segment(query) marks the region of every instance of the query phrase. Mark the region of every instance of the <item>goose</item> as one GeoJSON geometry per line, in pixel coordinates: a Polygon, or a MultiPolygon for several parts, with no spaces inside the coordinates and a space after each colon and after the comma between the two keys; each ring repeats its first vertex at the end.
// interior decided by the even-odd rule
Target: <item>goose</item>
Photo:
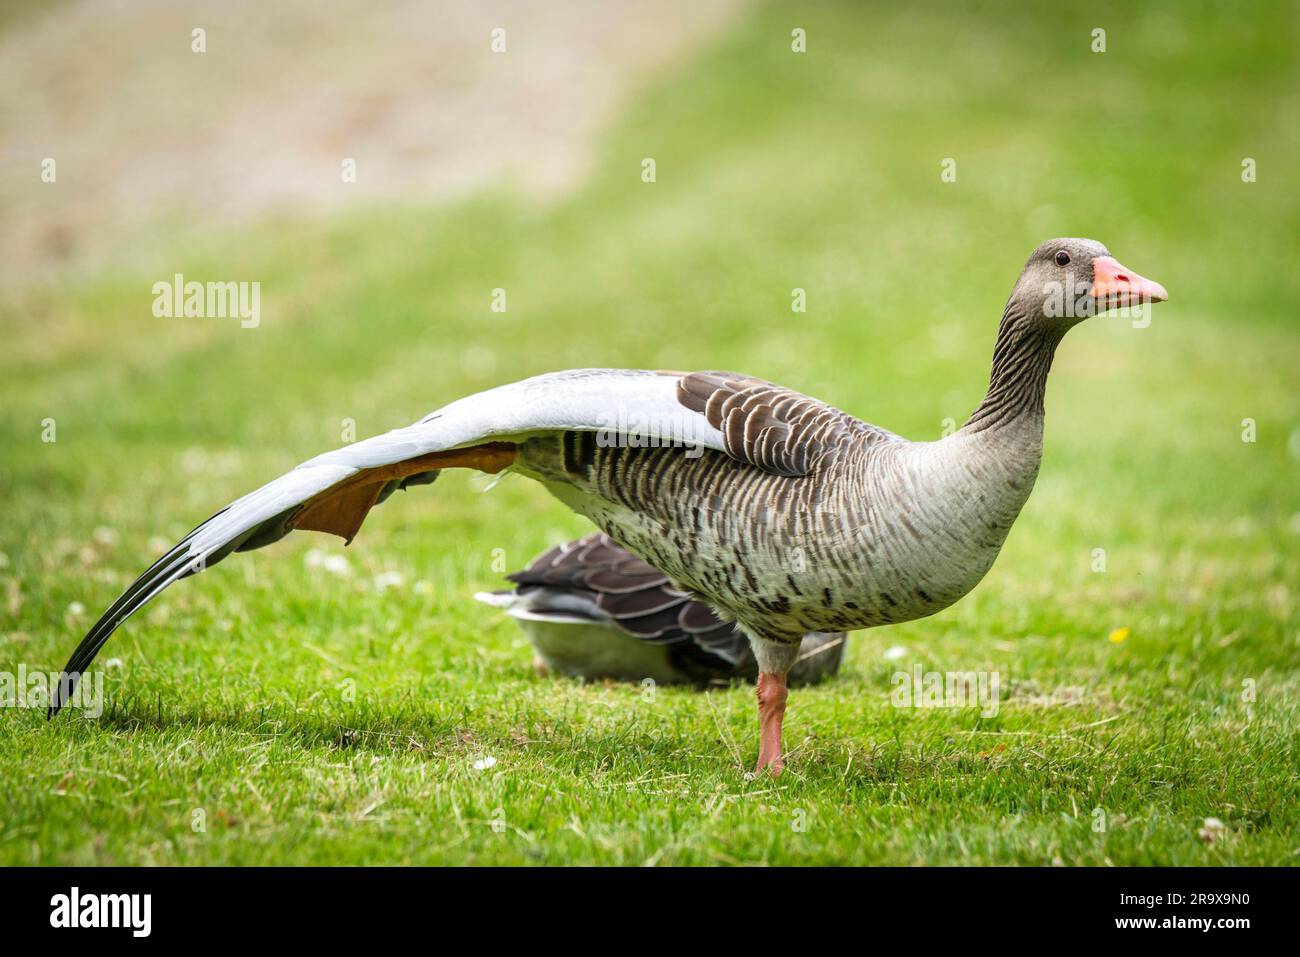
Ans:
{"type": "MultiPolygon", "coordinates": [[[[545,551],[521,570],[506,577],[517,586],[512,590],[476,593],[475,599],[502,610],[517,621],[535,650],[534,666],[541,675],[552,672],[589,680],[606,679],[703,686],[757,678],[757,667],[746,634],[732,622],[720,619],[707,604],[675,589],[667,575],[623,549],[604,533],[596,532],[545,551]]],[[[813,633],[803,637],[799,654],[788,675],[789,685],[812,684],[838,671],[846,636],[841,632],[813,633]]]]}
{"type": "Polygon", "coordinates": [[[746,633],[757,665],[758,771],[782,772],[781,731],[788,698],[787,677],[807,632],[849,631],[907,621],[937,613],[970,592],[986,575],[1031,491],[1042,458],[1045,385],[1055,351],[1067,331],[1091,314],[1168,299],[1164,287],[1123,267],[1100,242],[1059,238],[1040,245],[1029,257],[1001,314],[986,395],[961,428],[937,441],[912,441],[771,381],[733,373],[584,369],[543,374],[454,401],[411,425],[315,457],[216,512],[153,563],[97,620],[74,651],[51,698],[50,718],[66,703],[78,679],[122,622],[176,581],[202,571],[234,552],[264,547],[299,529],[332,533],[351,543],[370,510],[396,491],[432,482],[447,468],[468,468],[494,474],[508,469],[534,480],[625,548],[669,576],[674,587],[707,604],[746,633]]]}

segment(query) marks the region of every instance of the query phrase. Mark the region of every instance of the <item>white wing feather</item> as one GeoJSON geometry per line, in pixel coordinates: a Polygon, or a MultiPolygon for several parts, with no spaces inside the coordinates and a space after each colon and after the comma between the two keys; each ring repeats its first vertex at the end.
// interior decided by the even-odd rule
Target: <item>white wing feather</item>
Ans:
{"type": "Polygon", "coordinates": [[[411,425],[320,455],[234,502],[195,529],[148,570],[103,614],[82,641],[63,671],[72,679],[64,683],[50,713],[65,703],[75,681],[115,629],[132,614],[176,580],[204,569],[214,555],[219,559],[252,536],[260,526],[361,471],[490,440],[520,439],[531,434],[560,431],[605,431],[679,442],[725,452],[722,433],[677,400],[678,375],[636,370],[586,369],[544,374],[457,400],[411,425]]]}
{"type": "Polygon", "coordinates": [[[677,376],[638,370],[587,369],[546,374],[502,386],[460,399],[430,414],[417,423],[318,456],[237,501],[198,530],[191,542],[191,556],[196,558],[230,542],[240,534],[327,489],[362,470],[396,463],[430,453],[549,431],[631,431],[658,439],[672,439],[725,452],[722,434],[700,415],[682,406],[676,395],[677,376]]]}

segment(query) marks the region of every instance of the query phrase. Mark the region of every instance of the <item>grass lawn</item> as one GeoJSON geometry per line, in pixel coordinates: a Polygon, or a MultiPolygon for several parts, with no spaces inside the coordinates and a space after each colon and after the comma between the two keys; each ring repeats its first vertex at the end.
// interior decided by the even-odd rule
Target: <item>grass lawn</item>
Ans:
{"type": "Polygon", "coordinates": [[[1089,235],[1171,292],[1147,329],[1109,318],[1083,323],[1062,344],[1049,387],[1046,452],[1038,486],[991,574],[971,596],[935,618],[855,635],[837,679],[791,695],[785,775],[747,779],[757,748],[752,689],[691,692],[537,678],[520,632],[469,595],[587,525],[528,482],[448,475],[378,508],[355,543],[303,533],[179,584],[125,626],[105,648],[103,716],[0,707],[0,864],[422,863],[1295,864],[1300,857],[1300,482],[1300,332],[1300,107],[1295,4],[1192,4],[929,8],[866,14],[847,3],[757,7],[728,36],[639,94],[604,137],[589,181],[556,205],[520,201],[508,186],[452,207],[369,208],[322,221],[285,216],[173,248],[164,233],[132,238],[111,267],[8,296],[0,307],[0,671],[57,670],[94,618],[161,550],[223,504],[340,441],[348,419],[359,438],[405,424],[459,395],[547,370],[583,366],[737,369],[806,391],[911,438],[935,438],[981,398],[1000,309],[1030,249],[1052,235],[1089,235]],[[151,285],[179,271],[191,279],[259,279],[263,321],[153,318],[151,285]],[[1004,688],[998,714],[891,706],[892,674],[924,670],[998,670],[1004,688]],[[1108,52],[1090,52],[1092,28],[1108,29],[1108,52]],[[794,26],[807,29],[808,53],[789,51],[794,26]],[[790,311],[793,288],[806,289],[807,313],[790,311]],[[940,182],[943,158],[956,159],[957,182],[940,182]],[[656,159],[656,183],[641,182],[642,158],[656,159]],[[1257,160],[1258,182],[1242,183],[1244,157],[1257,160]],[[490,310],[493,289],[507,290],[507,312],[490,310]]]}

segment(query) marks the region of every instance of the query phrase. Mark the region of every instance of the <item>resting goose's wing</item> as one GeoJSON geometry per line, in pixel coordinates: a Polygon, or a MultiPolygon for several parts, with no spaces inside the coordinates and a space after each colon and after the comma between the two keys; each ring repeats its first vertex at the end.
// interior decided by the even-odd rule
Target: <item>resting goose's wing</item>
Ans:
{"type": "Polygon", "coordinates": [[[215,564],[232,551],[264,547],[296,529],[328,531],[351,541],[370,509],[399,488],[431,482],[440,469],[462,465],[496,473],[513,462],[514,442],[547,432],[584,431],[620,433],[622,423],[635,422],[640,435],[726,452],[728,447],[717,427],[678,399],[677,384],[682,375],[635,370],[586,369],[546,374],[490,390],[451,403],[415,424],[318,456],[227,506],[192,531],[148,569],[101,616],[71,656],[49,713],[56,713],[69,698],[73,686],[117,627],[172,583],[215,564]]]}
{"type": "Polygon", "coordinates": [[[680,403],[705,417],[709,425],[722,434],[726,454],[770,472],[791,477],[809,474],[850,444],[876,440],[895,440],[899,437],[819,401],[767,381],[725,372],[697,372],[683,375],[676,384],[680,403]]]}
{"type": "Polygon", "coordinates": [[[607,619],[628,634],[654,644],[683,645],[682,650],[702,664],[735,664],[748,650],[748,640],[733,623],[722,620],[705,604],[674,588],[667,575],[622,548],[603,533],[593,533],[577,541],[557,546],[534,559],[524,570],[507,575],[523,599],[530,599],[529,612],[552,610],[560,614],[572,613],[577,599],[588,605],[590,617],[607,619]]]}
{"type": "MultiPolygon", "coordinates": [[[[517,618],[577,625],[612,624],[628,634],[651,643],[669,645],[675,669],[699,683],[717,679],[757,678],[757,667],[746,634],[737,626],[718,617],[708,605],[672,588],[668,577],[622,548],[604,533],[593,533],[579,540],[559,545],[538,556],[523,570],[506,576],[518,586],[514,591],[479,593],[474,597],[517,618]]],[[[813,683],[837,672],[844,654],[845,634],[812,632],[804,637],[799,657],[790,673],[790,681],[800,684],[813,683]]]]}

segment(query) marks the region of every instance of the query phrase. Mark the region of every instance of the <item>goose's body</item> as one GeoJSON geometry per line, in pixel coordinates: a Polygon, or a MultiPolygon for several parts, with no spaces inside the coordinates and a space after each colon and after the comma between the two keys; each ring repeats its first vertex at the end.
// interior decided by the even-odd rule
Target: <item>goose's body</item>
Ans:
{"type": "Polygon", "coordinates": [[[1087,301],[1106,307],[1165,298],[1164,288],[1125,271],[1100,244],[1087,240],[1054,240],[1032,254],[1002,315],[987,397],[960,431],[936,442],[911,442],[792,390],[741,375],[589,369],[541,375],[457,401],[410,426],[317,457],[216,513],[154,564],[106,611],[71,657],[54,712],[118,624],[174,581],[202,570],[232,552],[268,545],[296,529],[328,531],[351,541],[371,508],[399,488],[430,482],[442,468],[468,467],[494,473],[508,468],[537,480],[622,546],[670,576],[676,586],[735,620],[750,638],[759,673],[760,766],[781,770],[780,729],[786,698],[786,678],[807,631],[844,631],[913,619],[939,611],[972,590],[989,569],[1032,487],[1041,459],[1044,387],[1055,347],[1081,315],[1053,316],[1051,284],[1090,290],[1087,301]]]}
{"type": "MultiPolygon", "coordinates": [[[[476,594],[477,600],[501,609],[515,619],[533,646],[539,670],[557,672],[571,677],[704,685],[757,679],[758,669],[747,635],[733,623],[719,618],[709,606],[674,588],[667,575],[626,551],[600,532],[554,547],[535,558],[526,568],[507,577],[516,584],[513,590],[476,594]]],[[[813,683],[836,672],[842,658],[846,636],[842,633],[811,633],[804,637],[788,678],[792,685],[813,683]]]]}
{"type": "MultiPolygon", "coordinates": [[[[1033,485],[1041,456],[1041,418],[995,435],[958,434],[937,442],[911,442],[843,416],[845,435],[803,475],[789,476],[755,470],[711,451],[690,459],[678,448],[601,448],[592,433],[571,433],[566,440],[536,439],[521,445],[515,469],[536,475],[559,499],[594,522],[620,544],[668,574],[679,587],[700,596],[762,638],[788,645],[809,631],[844,631],[916,619],[944,609],[971,590],[988,571],[1033,485]],[[564,442],[583,465],[566,469],[564,442]]],[[[764,387],[744,378],[707,374],[679,379],[688,388],[700,380],[726,382],[739,398],[764,387]]],[[[791,401],[813,406],[813,400],[782,391],[791,401]]]]}

